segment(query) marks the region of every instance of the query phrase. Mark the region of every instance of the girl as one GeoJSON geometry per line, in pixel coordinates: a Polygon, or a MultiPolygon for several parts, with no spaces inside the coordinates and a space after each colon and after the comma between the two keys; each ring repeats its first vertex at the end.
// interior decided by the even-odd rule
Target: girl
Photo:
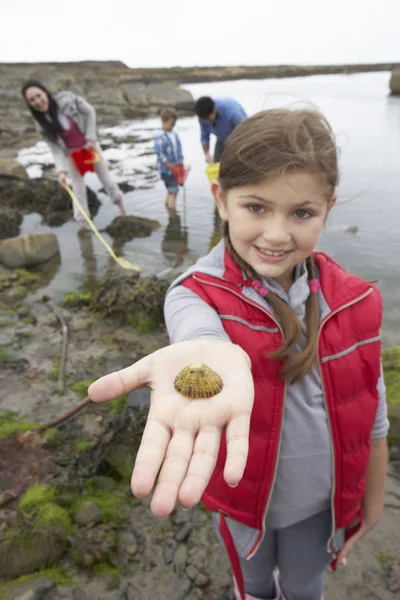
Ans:
{"type": "Polygon", "coordinates": [[[304,110],[271,110],[259,113],[240,124],[229,138],[221,162],[219,178],[211,187],[224,227],[224,240],[172,285],[166,297],[165,316],[172,345],[147,357],[127,369],[107,376],[90,386],[90,398],[101,402],[146,384],[152,386],[151,408],[132,477],[133,494],[147,496],[161,467],[151,507],[156,516],[165,517],[173,510],[176,498],[184,508],[190,508],[201,498],[213,514],[233,567],[236,599],[322,600],[322,576],[329,563],[345,563],[355,543],[378,523],[382,513],[387,454],[386,438],[388,427],[384,385],[380,363],[381,295],[372,285],[348,273],[325,254],[313,251],[334,202],[338,177],[337,154],[331,129],[322,114],[304,110]],[[173,389],[174,376],[191,361],[204,362],[221,375],[225,385],[219,394],[207,400],[188,400],[173,389]]]}
{"type": "MultiPolygon", "coordinates": [[[[58,173],[58,181],[63,188],[66,184],[67,172],[72,180],[72,185],[75,195],[89,215],[86,190],[83,176],[79,173],[73,161],[69,155],[71,151],[79,148],[94,149],[99,156],[99,160],[95,165],[95,171],[109,196],[118,207],[121,215],[127,215],[123,203],[123,194],[117,185],[111,178],[100,146],[97,140],[96,125],[96,110],[82,98],[70,91],[63,91],[53,95],[40,83],[36,81],[27,81],[22,88],[22,94],[34,119],[38,132],[50,147],[58,173]]],[[[81,223],[81,228],[85,229],[85,220],[78,208],[74,203],[73,208],[75,220],[81,223]]]]}

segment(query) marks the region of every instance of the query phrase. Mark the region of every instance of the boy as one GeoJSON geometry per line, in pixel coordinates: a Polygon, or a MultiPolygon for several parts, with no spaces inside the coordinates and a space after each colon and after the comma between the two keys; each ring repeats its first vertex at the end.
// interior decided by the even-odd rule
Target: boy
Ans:
{"type": "Polygon", "coordinates": [[[157,162],[160,173],[168,192],[166,197],[165,204],[168,209],[175,210],[176,206],[176,200],[178,192],[178,186],[172,171],[170,168],[179,163],[183,163],[183,159],[181,143],[179,137],[173,130],[177,120],[177,112],[172,108],[163,108],[160,114],[163,131],[156,137],[154,145],[155,152],[157,156],[157,162]]]}

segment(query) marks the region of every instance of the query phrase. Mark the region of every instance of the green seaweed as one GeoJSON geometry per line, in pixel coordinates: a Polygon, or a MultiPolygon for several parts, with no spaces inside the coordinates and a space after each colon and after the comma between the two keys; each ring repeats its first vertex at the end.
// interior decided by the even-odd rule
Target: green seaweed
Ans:
{"type": "Polygon", "coordinates": [[[74,581],[65,568],[58,567],[54,567],[38,571],[29,575],[25,575],[5,583],[0,583],[0,600],[3,600],[7,593],[12,593],[17,588],[31,584],[40,579],[48,579],[52,581],[56,584],[65,586],[74,584],[74,581]]]}
{"type": "Polygon", "coordinates": [[[78,381],[72,383],[69,388],[81,398],[83,399],[87,397],[88,395],[88,387],[92,384],[94,380],[90,379],[86,379],[78,381]]]}
{"type": "Polygon", "coordinates": [[[44,505],[49,503],[53,504],[57,497],[57,490],[52,487],[48,487],[42,484],[38,484],[28,489],[20,501],[18,507],[19,511],[28,513],[37,511],[44,505]]]}
{"type": "Polygon", "coordinates": [[[19,418],[16,414],[9,411],[0,411],[0,438],[4,438],[17,435],[25,432],[29,430],[37,427],[37,424],[19,418]]]}

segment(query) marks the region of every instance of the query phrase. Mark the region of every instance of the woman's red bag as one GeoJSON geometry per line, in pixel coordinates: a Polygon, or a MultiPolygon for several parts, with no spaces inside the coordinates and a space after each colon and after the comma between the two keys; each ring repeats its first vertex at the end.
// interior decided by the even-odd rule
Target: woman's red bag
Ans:
{"type": "Polygon", "coordinates": [[[170,169],[171,169],[173,175],[178,185],[183,186],[184,186],[185,183],[189,172],[191,168],[190,166],[186,166],[182,163],[179,163],[175,165],[171,165],[170,169]]]}
{"type": "Polygon", "coordinates": [[[70,156],[76,167],[82,177],[86,172],[95,172],[95,165],[99,160],[97,152],[91,149],[80,148],[70,152],[70,156]]]}

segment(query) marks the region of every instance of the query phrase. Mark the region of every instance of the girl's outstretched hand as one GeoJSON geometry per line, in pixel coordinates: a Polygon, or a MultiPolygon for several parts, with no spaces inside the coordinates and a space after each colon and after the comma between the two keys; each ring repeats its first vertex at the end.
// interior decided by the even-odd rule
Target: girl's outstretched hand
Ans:
{"type": "Polygon", "coordinates": [[[88,392],[91,399],[96,402],[107,401],[144,386],[152,388],[149,412],[132,475],[131,488],[136,497],[146,497],[151,491],[158,473],[158,480],[150,508],[156,517],[165,518],[171,513],[177,500],[183,508],[190,508],[199,502],[213,472],[218,454],[222,432],[226,430],[227,456],[224,471],[224,480],[233,487],[241,480],[247,459],[249,426],[254,397],[254,389],[249,356],[238,346],[224,341],[192,341],[177,343],[157,351],[129,367],[102,377],[90,386],[88,392]],[[224,383],[222,391],[211,398],[191,400],[175,390],[174,379],[181,369],[192,362],[204,363],[219,374],[224,383]]]}

